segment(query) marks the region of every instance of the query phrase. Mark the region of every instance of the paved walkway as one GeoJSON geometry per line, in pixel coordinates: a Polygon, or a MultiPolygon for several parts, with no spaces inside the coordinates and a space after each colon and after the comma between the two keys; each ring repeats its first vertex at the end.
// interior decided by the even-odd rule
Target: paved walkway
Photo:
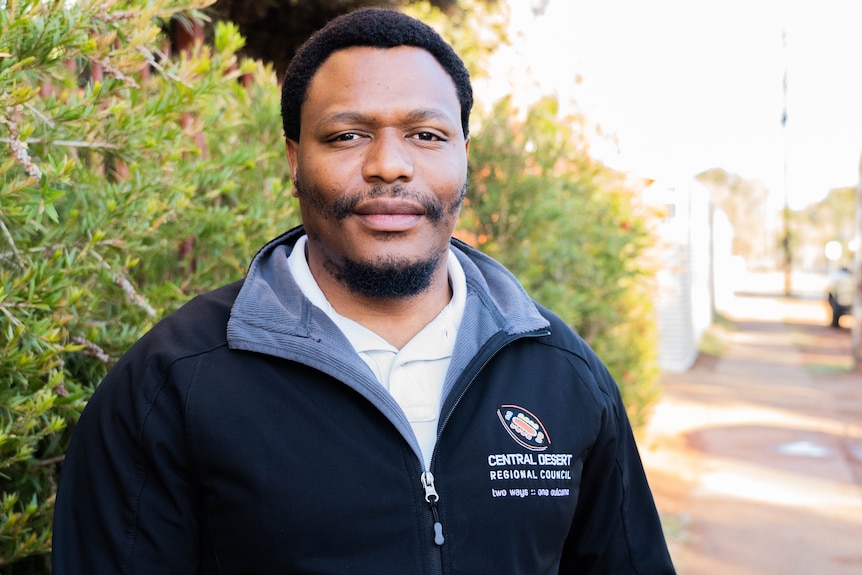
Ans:
{"type": "Polygon", "coordinates": [[[718,329],[724,350],[719,356],[702,355],[693,368],[684,373],[662,375],[663,395],[639,444],[665,527],[679,575],[862,575],[862,376],[850,372],[850,329],[829,330],[822,298],[786,298],[766,293],[737,294],[724,314],[732,321],[723,329],[718,329]]]}

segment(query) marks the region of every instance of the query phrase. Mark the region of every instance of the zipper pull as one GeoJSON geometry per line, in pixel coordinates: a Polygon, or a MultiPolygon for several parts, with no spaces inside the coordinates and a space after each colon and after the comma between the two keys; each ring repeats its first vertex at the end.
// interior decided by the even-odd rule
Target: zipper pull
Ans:
{"type": "Polygon", "coordinates": [[[443,545],[444,539],[442,532],[442,525],[440,521],[437,507],[437,503],[439,497],[434,484],[434,478],[432,473],[427,471],[422,473],[421,480],[423,486],[425,490],[425,499],[430,504],[434,522],[434,542],[438,545],[443,545]]]}

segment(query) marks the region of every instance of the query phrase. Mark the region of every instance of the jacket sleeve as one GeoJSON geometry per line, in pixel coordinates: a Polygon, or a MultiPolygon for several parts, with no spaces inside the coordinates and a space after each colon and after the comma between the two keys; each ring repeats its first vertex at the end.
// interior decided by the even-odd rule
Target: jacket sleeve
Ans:
{"type": "Polygon", "coordinates": [[[188,575],[198,573],[199,541],[199,491],[191,476],[185,439],[180,394],[166,382],[173,366],[146,342],[138,342],[118,363],[94,393],[77,424],[61,471],[54,520],[52,563],[54,575],[130,575],[135,574],[188,575]]]}
{"type": "Polygon", "coordinates": [[[600,379],[599,386],[607,402],[602,414],[601,430],[584,463],[578,503],[573,524],[561,562],[560,574],[671,575],[675,573],[667,547],[662,528],[631,429],[617,386],[603,365],[593,365],[594,371],[600,379]]]}

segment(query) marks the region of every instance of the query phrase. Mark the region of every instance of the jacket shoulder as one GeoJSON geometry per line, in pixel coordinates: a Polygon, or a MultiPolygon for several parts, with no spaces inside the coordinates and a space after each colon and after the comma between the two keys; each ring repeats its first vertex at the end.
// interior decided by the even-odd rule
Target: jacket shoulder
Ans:
{"type": "Polygon", "coordinates": [[[538,303],[535,303],[536,307],[539,312],[550,324],[549,330],[551,334],[543,340],[549,345],[563,349],[577,356],[587,363],[598,360],[598,358],[587,342],[569,325],[560,317],[552,311],[538,303]]]}
{"type": "Polygon", "coordinates": [[[232,307],[243,282],[240,280],[204,294],[198,295],[158,322],[130,351],[140,347],[145,347],[151,352],[167,352],[170,356],[179,357],[194,354],[226,344],[226,328],[232,307]]]}
{"type": "Polygon", "coordinates": [[[602,395],[613,400],[619,396],[619,391],[616,383],[603,361],[583,338],[559,316],[540,304],[535,303],[539,313],[550,322],[549,336],[540,339],[544,344],[555,348],[569,355],[572,365],[582,378],[596,386],[601,391],[602,395]]]}
{"type": "Polygon", "coordinates": [[[226,326],[232,303],[242,283],[236,282],[208,293],[197,296],[159,322],[128,349],[108,373],[93,393],[84,412],[90,411],[124,413],[137,425],[142,425],[150,408],[165,389],[173,389],[168,400],[179,410],[183,393],[174,386],[165,386],[172,368],[183,359],[193,358],[226,346],[226,326]]]}
{"type": "Polygon", "coordinates": [[[141,394],[148,402],[154,400],[173,365],[182,358],[191,358],[227,345],[226,327],[232,304],[241,286],[241,281],[224,286],[213,291],[195,297],[178,309],[161,320],[129,348],[112,368],[98,387],[91,401],[105,394],[141,394]]]}

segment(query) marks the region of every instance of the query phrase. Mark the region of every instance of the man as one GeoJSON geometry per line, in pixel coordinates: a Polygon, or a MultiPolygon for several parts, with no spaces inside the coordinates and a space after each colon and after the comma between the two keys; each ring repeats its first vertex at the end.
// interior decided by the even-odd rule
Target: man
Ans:
{"type": "Polygon", "coordinates": [[[304,224],[269,243],[254,257],[245,280],[197,298],[159,324],[124,356],[97,390],[77,426],[61,476],[54,533],[54,574],[467,574],[665,574],[674,572],[617,387],[598,358],[560,319],[533,303],[505,268],[451,237],[466,189],[469,115],[473,98],[466,69],[450,47],[426,25],[393,11],[363,10],[335,19],[302,47],[286,72],[282,106],[288,158],[304,224]]]}

